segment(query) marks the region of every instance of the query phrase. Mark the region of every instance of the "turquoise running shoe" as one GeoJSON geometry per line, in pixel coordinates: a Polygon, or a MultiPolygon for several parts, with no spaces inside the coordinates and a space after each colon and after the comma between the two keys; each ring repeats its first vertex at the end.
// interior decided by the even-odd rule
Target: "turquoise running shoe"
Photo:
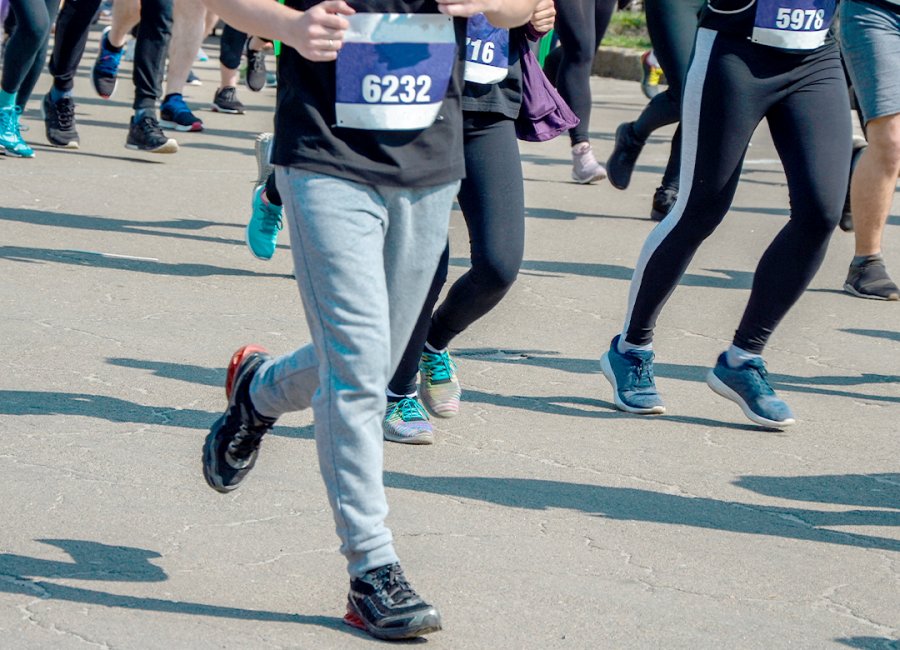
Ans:
{"type": "Polygon", "coordinates": [[[421,373],[419,390],[425,405],[431,413],[438,417],[447,418],[453,417],[458,414],[461,395],[461,387],[456,374],[456,365],[445,350],[441,353],[435,353],[423,352],[420,359],[419,368],[421,373]]]}
{"type": "Polygon", "coordinates": [[[408,444],[432,444],[434,438],[433,429],[428,416],[423,407],[415,397],[404,397],[398,401],[388,403],[383,422],[383,432],[385,440],[408,444]]]}
{"type": "Polygon", "coordinates": [[[27,158],[34,158],[34,152],[30,146],[25,142],[21,136],[19,121],[19,117],[21,113],[21,107],[15,106],[0,108],[0,147],[2,147],[0,153],[9,154],[20,157],[27,158]]]}
{"type": "Polygon", "coordinates": [[[278,234],[283,227],[283,207],[273,205],[264,197],[265,185],[258,185],[254,191],[252,202],[252,216],[246,227],[246,243],[253,256],[261,260],[267,261],[271,259],[276,249],[278,234]]]}

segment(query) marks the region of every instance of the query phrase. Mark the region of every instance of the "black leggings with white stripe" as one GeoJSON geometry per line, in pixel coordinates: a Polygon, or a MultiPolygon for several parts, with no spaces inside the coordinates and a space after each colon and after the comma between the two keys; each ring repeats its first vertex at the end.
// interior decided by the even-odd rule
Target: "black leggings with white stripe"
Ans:
{"type": "Polygon", "coordinates": [[[834,44],[806,54],[788,53],[706,29],[699,29],[694,55],[685,83],[682,121],[681,192],[672,211],[650,234],[641,251],[632,281],[624,330],[626,342],[638,345],[650,344],[658,315],[685,271],[698,247],[717,227],[729,209],[735,193],[746,149],[756,127],[765,118],[786,173],[791,208],[790,218],[762,256],[755,273],[749,301],[733,341],[736,346],[760,354],[773,331],[806,288],[822,262],[832,231],[839,221],[847,186],[852,135],[849,102],[838,50],[834,44]]]}

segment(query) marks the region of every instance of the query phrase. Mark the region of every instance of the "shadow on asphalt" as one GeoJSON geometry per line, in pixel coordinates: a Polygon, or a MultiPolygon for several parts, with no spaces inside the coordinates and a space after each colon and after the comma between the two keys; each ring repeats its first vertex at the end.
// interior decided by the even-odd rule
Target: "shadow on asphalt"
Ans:
{"type": "MultiPolygon", "coordinates": [[[[641,489],[518,478],[420,476],[397,472],[385,472],[384,481],[387,487],[483,501],[506,507],[540,510],[555,508],[577,511],[606,519],[676,525],[738,533],[769,536],[899,552],[900,540],[833,530],[826,527],[851,526],[900,527],[900,510],[852,510],[840,512],[774,506],[743,502],[670,494],[641,489]]],[[[838,475],[830,478],[839,482],[846,477],[838,475]]]]}
{"type": "Polygon", "coordinates": [[[851,637],[847,638],[836,638],[835,641],[843,645],[862,650],[900,650],[900,640],[878,637],[851,637]]]}

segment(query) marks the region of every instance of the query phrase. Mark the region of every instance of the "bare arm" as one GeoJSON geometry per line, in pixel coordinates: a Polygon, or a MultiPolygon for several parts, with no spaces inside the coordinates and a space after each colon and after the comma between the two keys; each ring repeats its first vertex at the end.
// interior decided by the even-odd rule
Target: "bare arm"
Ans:
{"type": "Polygon", "coordinates": [[[271,0],[204,0],[205,5],[230,25],[247,33],[273,40],[278,40],[295,49],[304,57],[313,61],[331,61],[335,59],[341,46],[344,33],[349,26],[345,16],[355,14],[354,10],[343,0],[325,0],[304,12],[289,8],[271,0]]]}
{"type": "Polygon", "coordinates": [[[505,28],[518,27],[529,21],[538,3],[538,0],[437,0],[440,11],[447,15],[458,17],[469,17],[478,13],[484,13],[492,25],[505,28]]]}

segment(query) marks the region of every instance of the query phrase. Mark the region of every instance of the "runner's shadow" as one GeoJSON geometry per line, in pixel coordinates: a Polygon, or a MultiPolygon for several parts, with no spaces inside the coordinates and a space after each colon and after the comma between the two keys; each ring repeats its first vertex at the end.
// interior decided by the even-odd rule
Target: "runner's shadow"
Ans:
{"type": "MultiPolygon", "coordinates": [[[[201,410],[142,405],[115,397],[78,393],[0,390],[0,414],[43,416],[52,415],[79,416],[103,419],[108,421],[192,429],[207,430],[221,414],[201,410]]],[[[310,440],[314,438],[313,426],[287,427],[276,425],[269,435],[310,440]]]]}
{"type": "Polygon", "coordinates": [[[205,264],[171,263],[150,259],[132,259],[88,251],[29,248],[10,246],[0,246],[0,259],[29,263],[55,263],[149,274],[182,277],[205,277],[220,276],[243,277],[264,277],[286,279],[293,279],[293,275],[278,273],[262,273],[252,270],[221,267],[205,264]]]}
{"type": "Polygon", "coordinates": [[[134,369],[149,370],[152,375],[166,379],[171,379],[208,386],[224,387],[226,378],[226,368],[209,368],[196,365],[165,362],[128,358],[107,358],[107,362],[116,366],[134,369]]]}
{"type": "Polygon", "coordinates": [[[900,342],[900,332],[894,331],[848,328],[846,329],[841,329],[842,332],[863,336],[886,339],[887,341],[900,342]]]}
{"type": "Polygon", "coordinates": [[[771,506],[752,503],[664,493],[649,490],[533,479],[466,476],[421,476],[397,472],[385,472],[385,486],[492,503],[505,507],[535,510],[563,509],[582,512],[590,516],[611,520],[685,526],[752,535],[759,535],[900,552],[900,541],[871,535],[832,530],[827,527],[858,526],[881,526],[893,528],[900,526],[900,510],[851,510],[839,512],[771,506]]]}
{"type": "Polygon", "coordinates": [[[840,644],[861,650],[900,650],[900,640],[880,637],[847,637],[843,638],[836,638],[835,641],[840,644]]]}
{"type": "Polygon", "coordinates": [[[884,473],[878,474],[827,475],[792,477],[770,476],[744,476],[732,483],[737,486],[763,495],[793,500],[874,508],[900,509],[900,473],[884,473]]]}
{"type": "Polygon", "coordinates": [[[37,540],[60,548],[72,556],[73,562],[52,561],[12,554],[0,554],[0,593],[18,594],[47,599],[134,610],[235,619],[315,625],[335,630],[350,631],[338,617],[315,616],[220,606],[184,601],[112,594],[107,592],[62,585],[34,578],[95,580],[121,582],[163,582],[169,578],[162,569],[150,563],[149,559],[161,557],[159,553],[139,548],[110,546],[94,542],[78,540],[37,540]]]}

